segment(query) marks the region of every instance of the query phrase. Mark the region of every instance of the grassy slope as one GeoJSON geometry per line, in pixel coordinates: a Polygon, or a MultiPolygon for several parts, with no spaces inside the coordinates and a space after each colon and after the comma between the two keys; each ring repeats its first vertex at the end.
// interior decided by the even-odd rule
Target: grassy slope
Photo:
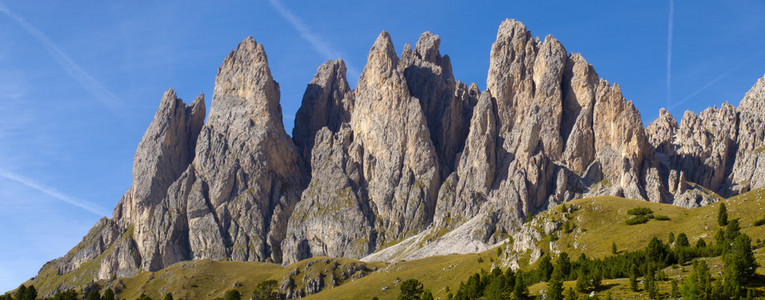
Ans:
{"type": "MultiPolygon", "coordinates": [[[[174,299],[209,299],[222,296],[230,289],[238,289],[247,300],[251,295],[257,284],[265,280],[273,279],[279,282],[290,272],[297,268],[301,272],[293,277],[298,288],[304,288],[302,278],[307,274],[313,274],[333,272],[337,275],[346,265],[362,263],[355,260],[343,258],[314,257],[285,267],[270,263],[221,261],[213,261],[203,260],[180,262],[156,272],[145,272],[133,277],[120,279],[126,287],[117,295],[121,298],[136,299],[142,292],[156,300],[168,292],[173,293],[174,299]],[[333,268],[334,262],[338,263],[338,268],[333,268]]],[[[386,263],[363,263],[370,268],[383,268],[386,263]]]]}
{"type": "MultiPolygon", "coordinates": [[[[682,232],[687,234],[691,243],[695,244],[698,237],[703,237],[708,244],[714,242],[714,235],[719,228],[717,224],[717,213],[720,204],[691,209],[669,205],[607,196],[573,201],[566,205],[577,207],[576,211],[568,215],[578,230],[565,234],[562,229],[556,232],[560,239],[556,242],[560,251],[566,251],[575,260],[582,252],[591,257],[602,257],[611,255],[612,242],[616,243],[619,251],[641,249],[645,247],[650,239],[655,236],[666,242],[670,231],[677,235],[682,232]],[[644,224],[630,226],[625,224],[628,209],[641,206],[651,208],[655,215],[667,215],[670,221],[651,220],[644,224]],[[586,247],[573,248],[575,242],[586,247]]],[[[389,272],[378,272],[353,282],[313,295],[307,299],[356,299],[377,296],[381,299],[394,299],[398,293],[398,285],[394,284],[397,278],[402,279],[417,278],[439,298],[445,299],[447,285],[453,291],[470,275],[483,269],[491,269],[491,259],[496,259],[496,249],[479,254],[440,256],[399,263],[391,266],[389,272]],[[478,263],[478,257],[482,257],[483,263],[478,263]],[[389,287],[386,292],[382,287],[389,287]]],[[[721,201],[727,206],[730,219],[740,218],[742,232],[751,236],[754,241],[765,238],[765,226],[754,227],[752,222],[765,216],[765,189],[721,201]]],[[[610,293],[617,299],[642,299],[647,297],[646,293],[629,291],[628,279],[603,280],[608,290],[598,292],[603,295],[610,293]]],[[[680,266],[676,268],[669,267],[665,271],[669,278],[685,277],[690,270],[690,266],[680,266]]],[[[563,214],[557,206],[536,216],[547,220],[562,220],[563,214]]],[[[719,257],[707,259],[712,271],[722,270],[722,263],[719,257]]],[[[537,243],[545,253],[549,253],[549,235],[537,243]]],[[[547,286],[544,282],[530,287],[531,294],[537,295],[547,286]]],[[[765,251],[759,249],[755,252],[760,266],[765,266],[765,251]]],[[[670,281],[658,283],[662,293],[668,294],[670,290],[670,281]]],[[[565,282],[565,288],[574,287],[575,281],[565,282]]],[[[759,267],[758,274],[765,274],[765,268],[759,267]]]]}
{"type": "MultiPolygon", "coordinates": [[[[591,257],[603,257],[611,254],[611,244],[615,241],[620,251],[643,248],[654,235],[665,241],[670,232],[687,234],[692,245],[701,236],[709,243],[713,242],[715,232],[720,228],[717,224],[718,204],[692,209],[613,197],[599,197],[591,199],[579,199],[566,204],[578,209],[568,215],[577,228],[572,233],[564,233],[562,228],[555,233],[559,238],[557,245],[560,250],[568,252],[574,260],[582,251],[591,257]],[[670,221],[651,220],[645,224],[629,226],[625,224],[628,209],[641,206],[651,208],[655,215],[667,215],[670,221]],[[574,244],[586,246],[578,249],[573,248],[574,244]]],[[[269,263],[197,261],[178,263],[157,272],[144,272],[134,277],[121,279],[125,286],[120,298],[134,299],[143,292],[155,299],[169,291],[173,291],[176,299],[199,299],[219,297],[227,290],[236,287],[248,299],[257,283],[267,279],[279,280],[294,268],[305,269],[306,264],[311,261],[327,262],[328,258],[313,258],[285,267],[269,263]]],[[[377,296],[381,299],[394,299],[399,291],[399,280],[417,278],[439,298],[445,299],[447,286],[453,291],[470,275],[483,269],[489,270],[497,259],[496,248],[483,253],[459,255],[438,256],[392,264],[376,263],[371,265],[382,269],[358,280],[349,280],[341,285],[307,297],[311,299],[363,299],[377,296]]],[[[765,226],[754,227],[752,222],[765,216],[765,189],[724,200],[731,218],[741,218],[742,232],[751,236],[753,240],[765,239],[765,226]]],[[[634,293],[628,290],[627,279],[604,280],[608,289],[599,293],[604,294],[609,292],[617,298],[645,298],[644,293],[634,293]]],[[[562,220],[564,215],[557,206],[536,216],[542,220],[562,220]]],[[[327,263],[316,263],[306,271],[293,277],[298,285],[302,284],[299,279],[309,272],[328,272],[327,263]]],[[[664,270],[669,277],[684,276],[690,269],[689,265],[664,270]]],[[[716,270],[721,270],[720,258],[710,258],[709,262],[714,276],[716,270]]],[[[545,253],[549,252],[549,236],[542,238],[538,245],[545,253]]],[[[765,265],[765,251],[759,249],[755,252],[760,266],[765,265]]],[[[537,294],[547,286],[543,283],[530,287],[531,294],[537,294]]],[[[333,259],[328,261],[336,261],[341,265],[359,262],[351,259],[333,259]]],[[[669,281],[658,283],[663,293],[669,293],[669,281]]],[[[765,268],[760,267],[757,273],[765,275],[765,268]]],[[[566,289],[575,282],[566,282],[566,289]]]]}
{"type": "MultiPolygon", "coordinates": [[[[568,235],[561,230],[557,232],[559,239],[556,243],[561,251],[565,251],[575,260],[582,252],[591,257],[602,257],[611,255],[611,245],[615,242],[619,251],[640,249],[645,247],[652,237],[657,237],[666,242],[671,231],[676,235],[686,233],[692,246],[702,237],[708,244],[714,243],[714,235],[720,227],[716,221],[720,203],[725,203],[728,210],[729,220],[740,218],[741,231],[749,235],[755,241],[765,238],[765,226],[753,226],[754,221],[765,217],[765,188],[745,194],[730,198],[708,206],[691,209],[687,209],[671,205],[645,202],[614,197],[599,197],[592,199],[579,199],[566,204],[578,208],[568,216],[582,232],[577,235],[578,229],[568,235]],[[635,207],[650,207],[656,215],[664,215],[671,217],[669,221],[650,220],[647,224],[626,225],[627,210],[635,207]],[[584,249],[572,247],[575,243],[585,245],[584,249]]],[[[610,292],[615,299],[647,299],[647,293],[640,291],[636,293],[629,290],[628,279],[603,280],[607,289],[598,293],[602,296],[610,292]]],[[[685,266],[669,267],[664,270],[669,278],[685,277],[691,271],[691,265],[685,266]]],[[[719,257],[706,259],[714,278],[720,276],[724,265],[719,257]]],[[[561,220],[564,214],[556,207],[537,216],[546,220],[561,220]]],[[[755,249],[755,255],[760,266],[756,272],[761,275],[765,274],[765,249],[755,249]]],[[[670,294],[670,281],[658,282],[662,294],[670,294]]],[[[545,282],[530,287],[530,292],[537,295],[546,288],[545,282]]],[[[545,237],[539,244],[546,254],[549,250],[549,237],[545,237]]],[[[574,287],[575,281],[565,282],[565,288],[574,287]]],[[[756,289],[765,294],[764,282],[756,289]]]]}

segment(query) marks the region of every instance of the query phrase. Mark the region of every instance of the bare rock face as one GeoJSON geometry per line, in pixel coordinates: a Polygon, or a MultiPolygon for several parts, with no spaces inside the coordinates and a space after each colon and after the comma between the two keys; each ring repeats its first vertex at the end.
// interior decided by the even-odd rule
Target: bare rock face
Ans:
{"type": "Polygon", "coordinates": [[[422,33],[413,51],[409,45],[405,46],[398,67],[405,77],[407,86],[411,95],[419,100],[428,125],[431,139],[436,149],[440,166],[442,177],[445,177],[455,169],[456,159],[457,154],[462,151],[468,131],[470,116],[477,100],[478,92],[477,85],[472,85],[468,88],[464,83],[455,82],[452,72],[449,56],[441,56],[439,51],[440,37],[430,32],[422,33]]]}
{"type": "Polygon", "coordinates": [[[658,119],[650,123],[646,128],[646,133],[652,147],[658,152],[670,155],[674,155],[676,150],[674,144],[675,135],[679,129],[679,127],[674,117],[662,107],[658,119]]]}
{"type": "Polygon", "coordinates": [[[486,222],[474,228],[474,238],[493,243],[494,233],[514,231],[523,218],[587,192],[593,195],[612,194],[639,199],[647,199],[643,173],[650,174],[652,189],[660,191],[652,194],[658,202],[663,200],[663,187],[658,170],[644,171],[644,160],[651,152],[639,114],[632,103],[624,99],[618,86],[599,79],[593,68],[578,54],[569,54],[557,40],[549,36],[542,41],[533,37],[522,23],[512,20],[507,20],[500,25],[496,41],[492,47],[487,89],[474,109],[468,136],[456,170],[442,185],[434,223],[439,227],[455,228],[481,214],[486,222]],[[594,189],[599,182],[609,182],[608,189],[594,189]]]}
{"type": "Polygon", "coordinates": [[[738,148],[735,154],[735,162],[731,182],[733,192],[745,192],[751,189],[765,187],[765,121],[762,116],[765,116],[765,77],[759,79],[742,100],[737,109],[738,117],[738,135],[737,140],[738,148]]]}
{"type": "Polygon", "coordinates": [[[351,120],[351,127],[354,133],[354,140],[363,147],[362,164],[370,205],[381,222],[379,230],[378,246],[387,241],[392,241],[418,232],[431,223],[440,181],[439,167],[436,152],[430,137],[427,121],[418,100],[410,95],[405,78],[398,68],[399,61],[388,33],[383,31],[377,39],[369,53],[367,65],[362,73],[356,92],[356,103],[351,120]]]}
{"type": "MultiPolygon", "coordinates": [[[[210,113],[204,125],[205,103],[201,95],[189,106],[168,89],[134,156],[133,183],[114,209],[114,219],[101,219],[75,249],[44,266],[41,273],[101,279],[130,276],[142,270],[155,271],[181,260],[204,259],[290,263],[316,256],[396,260],[443,254],[483,251],[499,243],[508,234],[516,236],[516,246],[535,239],[521,227],[524,218],[571,199],[607,194],[692,207],[718,202],[719,195],[727,196],[765,186],[765,78],[760,79],[736,108],[727,103],[696,114],[687,111],[679,123],[663,108],[658,119],[644,129],[639,112],[622,94],[619,85],[602,80],[581,54],[569,53],[554,37],[536,38],[518,20],[503,21],[491,50],[486,90],[454,80],[449,56],[440,54],[440,37],[427,31],[421,35],[414,49],[407,44],[398,58],[389,34],[382,31],[372,46],[355,91],[347,84],[345,63],[340,59],[322,64],[305,91],[291,138],[284,131],[278,83],[272,78],[263,46],[249,37],[226,57],[217,74],[210,113]]],[[[290,297],[299,297],[347,279],[349,273],[342,276],[287,278],[281,284],[290,297]],[[307,290],[294,289],[299,278],[306,284],[307,290]]],[[[64,280],[58,288],[72,288],[73,282],[64,280]]]]}
{"type": "Polygon", "coordinates": [[[297,112],[293,136],[296,145],[307,162],[310,163],[311,151],[314,144],[314,135],[325,126],[332,132],[338,131],[341,124],[350,122],[350,116],[353,110],[354,103],[352,91],[346,79],[346,67],[342,58],[335,61],[329,61],[321,65],[313,79],[308,85],[304,95],[302,104],[297,112]]]}
{"type": "Polygon", "coordinates": [[[706,192],[710,190],[724,196],[730,196],[765,186],[762,173],[762,163],[759,158],[763,151],[765,126],[762,121],[765,84],[765,79],[761,78],[743,98],[737,109],[726,102],[719,107],[707,108],[699,114],[686,111],[679,126],[667,112],[662,110],[658,119],[650,124],[646,131],[660,161],[663,174],[667,174],[667,184],[668,192],[674,195],[671,202],[684,207],[693,207],[715,202],[719,198],[706,192]]]}
{"type": "MultiPolygon", "coordinates": [[[[432,98],[422,103],[411,95],[404,72],[387,32],[382,32],[373,45],[357,88],[352,95],[342,96],[351,100],[351,104],[337,109],[339,115],[351,115],[350,121],[344,119],[324,121],[322,110],[297,121],[324,126],[312,136],[296,136],[296,144],[305,144],[304,149],[311,149],[311,180],[290,220],[284,247],[288,252],[286,263],[318,255],[341,256],[360,258],[390,242],[417,233],[432,222],[440,179],[438,156],[431,140],[426,116],[423,109],[432,98]]],[[[345,70],[328,76],[328,68],[320,67],[315,77],[316,89],[325,90],[332,95],[345,94],[344,87],[316,80],[334,75],[344,82],[345,70]]],[[[421,58],[429,58],[432,62],[439,59],[436,46],[422,46],[435,54],[423,50],[420,57],[405,53],[405,57],[421,64],[421,58]]],[[[304,107],[316,107],[325,100],[315,96],[310,84],[304,97],[304,107]]],[[[440,95],[454,97],[454,81],[446,79],[446,84],[438,87],[440,95]]],[[[428,68],[441,68],[429,62],[428,68]]]]}
{"type": "Polygon", "coordinates": [[[197,143],[197,155],[192,166],[194,175],[200,183],[194,182],[187,200],[190,252],[193,259],[231,259],[245,261],[282,260],[281,242],[284,237],[288,220],[304,185],[301,159],[292,141],[283,128],[278,85],[271,76],[263,46],[248,37],[224,61],[218,73],[210,114],[197,143]]]}

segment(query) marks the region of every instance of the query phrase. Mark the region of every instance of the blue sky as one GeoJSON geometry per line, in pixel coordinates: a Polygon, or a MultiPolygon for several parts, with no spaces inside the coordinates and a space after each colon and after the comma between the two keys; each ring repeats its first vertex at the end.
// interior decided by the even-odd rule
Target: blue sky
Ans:
{"type": "Polygon", "coordinates": [[[277,0],[221,1],[49,1],[47,5],[18,1],[0,1],[0,219],[0,291],[10,290],[35,274],[44,262],[66,254],[98,219],[108,214],[130,185],[133,154],[166,89],[173,87],[181,98],[191,101],[199,92],[211,96],[217,67],[232,48],[249,35],[265,46],[274,78],[281,84],[285,126],[290,133],[304,89],[321,63],[341,56],[349,67],[349,81],[355,85],[370,47],[381,30],[390,31],[399,54],[405,43],[415,44],[420,33],[429,30],[441,36],[441,53],[450,55],[456,79],[485,87],[490,48],[502,19],[511,18],[522,20],[535,36],[554,35],[569,51],[582,53],[604,79],[621,84],[624,95],[635,102],[646,124],[657,117],[660,107],[667,107],[679,119],[685,110],[697,111],[727,101],[737,105],[747,90],[765,73],[765,2],[753,0],[708,2],[700,6],[696,1],[503,1],[496,3],[471,3],[464,1],[297,1],[277,0]]]}

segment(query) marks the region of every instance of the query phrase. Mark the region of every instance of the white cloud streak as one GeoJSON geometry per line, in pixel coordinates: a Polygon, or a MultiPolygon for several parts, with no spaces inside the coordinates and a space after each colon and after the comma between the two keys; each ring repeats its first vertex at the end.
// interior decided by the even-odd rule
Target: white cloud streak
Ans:
{"type": "Polygon", "coordinates": [[[674,19],[673,21],[674,10],[674,0],[670,0],[669,3],[670,4],[669,9],[668,33],[667,42],[667,58],[666,79],[667,107],[669,107],[671,102],[671,74],[672,52],[673,31],[674,19]]]}
{"type": "Polygon", "coordinates": [[[3,170],[0,170],[0,177],[16,182],[45,194],[60,201],[64,202],[73,206],[81,208],[99,216],[107,216],[108,214],[104,209],[88,202],[76,199],[59,191],[54,188],[46,186],[31,179],[14,173],[3,170]]]}
{"type": "MultiPolygon", "coordinates": [[[[342,57],[340,53],[335,50],[321,38],[321,36],[312,32],[308,26],[298,17],[288,9],[278,0],[267,0],[272,7],[285,19],[286,19],[301,36],[304,39],[311,45],[314,50],[325,58],[325,59],[332,60],[342,57]]],[[[349,74],[355,78],[361,75],[358,70],[346,61],[346,64],[349,74]]]]}
{"type": "Polygon", "coordinates": [[[77,64],[50,39],[48,38],[46,34],[30,24],[22,17],[16,14],[7,7],[4,3],[0,2],[0,11],[14,21],[43,45],[44,48],[49,54],[72,78],[115,113],[119,113],[125,104],[115,95],[77,64]]]}
{"type": "Polygon", "coordinates": [[[699,94],[715,84],[719,81],[728,76],[735,71],[749,63],[752,59],[759,57],[763,51],[759,51],[727,71],[719,75],[689,95],[684,98],[680,101],[672,105],[669,109],[674,109],[685,103],[689,101],[699,94]]]}

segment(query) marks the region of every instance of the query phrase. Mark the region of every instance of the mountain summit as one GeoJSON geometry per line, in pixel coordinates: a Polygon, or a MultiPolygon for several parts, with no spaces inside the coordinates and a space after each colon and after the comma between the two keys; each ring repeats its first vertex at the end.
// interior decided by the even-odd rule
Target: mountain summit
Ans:
{"type": "Polygon", "coordinates": [[[316,256],[345,257],[368,260],[399,260],[441,254],[483,251],[516,231],[527,217],[564,202],[588,196],[607,195],[693,207],[716,202],[720,198],[765,186],[765,78],[761,78],[736,107],[726,103],[698,114],[687,112],[679,123],[665,110],[645,129],[635,105],[623,97],[619,86],[602,79],[580,53],[569,53],[554,37],[536,38],[519,21],[507,20],[501,24],[491,51],[486,91],[454,79],[449,56],[439,53],[440,36],[425,31],[414,48],[407,44],[399,57],[388,32],[381,32],[371,48],[356,89],[351,89],[346,78],[346,65],[341,59],[322,64],[305,91],[291,138],[283,128],[279,86],[272,77],[263,45],[248,37],[225,58],[217,74],[210,112],[204,125],[205,104],[202,94],[188,106],[168,89],[135,154],[132,185],[115,207],[113,218],[100,220],[80,243],[65,256],[47,263],[33,282],[73,273],[43,293],[76,287],[86,280],[131,276],[143,270],[155,271],[180,261],[198,259],[275,262],[285,264],[316,256]]]}

